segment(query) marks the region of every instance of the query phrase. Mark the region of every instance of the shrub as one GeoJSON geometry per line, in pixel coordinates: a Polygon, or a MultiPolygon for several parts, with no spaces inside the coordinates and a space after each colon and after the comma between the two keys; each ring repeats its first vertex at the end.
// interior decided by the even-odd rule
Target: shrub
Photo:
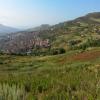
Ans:
{"type": "Polygon", "coordinates": [[[59,53],[62,54],[66,52],[67,51],[63,48],[59,48],[59,53]]]}
{"type": "Polygon", "coordinates": [[[65,53],[67,51],[63,48],[55,48],[50,51],[51,53],[49,54],[53,55],[56,55],[65,53]]]}

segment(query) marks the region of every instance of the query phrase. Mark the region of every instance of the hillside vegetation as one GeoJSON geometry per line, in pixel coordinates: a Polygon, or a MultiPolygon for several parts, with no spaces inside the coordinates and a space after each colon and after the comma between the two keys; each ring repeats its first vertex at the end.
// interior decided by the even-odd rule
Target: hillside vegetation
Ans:
{"type": "Polygon", "coordinates": [[[76,19],[71,21],[60,23],[56,25],[45,28],[48,26],[44,25],[43,28],[43,30],[40,29],[36,31],[29,31],[21,32],[13,34],[10,34],[6,36],[1,39],[0,40],[0,48],[1,52],[11,54],[25,54],[29,53],[35,55],[34,53],[35,53],[40,49],[40,52],[42,48],[46,49],[42,52],[46,55],[52,51],[52,49],[57,49],[61,48],[66,50],[66,51],[74,47],[76,50],[76,48],[80,49],[81,48],[86,49],[88,47],[95,47],[100,46],[100,20],[100,13],[91,13],[87,15],[76,19]],[[89,45],[88,43],[89,40],[89,45]],[[49,52],[48,50],[49,47],[49,52]],[[37,51],[35,52],[33,51],[37,51]]]}
{"type": "Polygon", "coordinates": [[[36,31],[37,32],[29,32],[29,34],[26,32],[11,34],[10,33],[9,37],[4,37],[4,38],[0,40],[1,41],[0,66],[0,100],[100,100],[100,19],[100,13],[91,13],[87,15],[76,19],[72,21],[61,23],[57,25],[51,26],[49,29],[36,31]],[[41,45],[39,44],[41,41],[41,45]]]}
{"type": "Polygon", "coordinates": [[[99,100],[100,98],[100,82],[99,84],[100,78],[100,49],[95,48],[95,49],[88,51],[84,52],[76,51],[70,51],[65,54],[53,56],[38,57],[28,56],[21,56],[1,55],[0,57],[0,96],[1,100],[53,100],[71,100],[69,99],[76,100],[99,100]]]}

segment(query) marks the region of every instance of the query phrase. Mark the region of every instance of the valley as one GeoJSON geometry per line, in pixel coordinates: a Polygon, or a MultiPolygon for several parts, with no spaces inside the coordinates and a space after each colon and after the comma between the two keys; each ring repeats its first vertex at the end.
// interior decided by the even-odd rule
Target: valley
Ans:
{"type": "Polygon", "coordinates": [[[22,31],[9,34],[5,35],[0,38],[0,100],[100,100],[100,15],[99,11],[94,13],[90,13],[82,17],[77,18],[71,21],[69,21],[57,24],[52,26],[46,25],[42,25],[42,29],[41,27],[32,28],[26,31],[22,31]]]}

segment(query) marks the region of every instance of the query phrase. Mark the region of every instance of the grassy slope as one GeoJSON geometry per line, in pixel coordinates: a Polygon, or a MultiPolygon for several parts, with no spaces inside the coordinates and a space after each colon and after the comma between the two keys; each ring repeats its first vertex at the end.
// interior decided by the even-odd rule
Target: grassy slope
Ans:
{"type": "Polygon", "coordinates": [[[52,41],[52,47],[62,47],[66,49],[67,50],[66,54],[53,56],[38,57],[28,56],[18,56],[4,55],[0,55],[0,100],[100,100],[100,47],[96,47],[90,48],[90,47],[85,51],[77,50],[73,51],[69,51],[68,46],[68,41],[73,40],[79,40],[83,41],[78,45],[82,44],[92,37],[96,39],[96,38],[100,39],[100,28],[97,22],[100,22],[98,18],[98,20],[93,19],[94,17],[91,20],[89,16],[89,18],[81,18],[76,20],[76,21],[72,23],[72,22],[60,24],[55,27],[58,27],[52,30],[46,31],[42,31],[42,34],[40,34],[42,38],[50,38],[52,41]]]}
{"type": "Polygon", "coordinates": [[[1,55],[0,58],[0,84],[1,82],[0,89],[1,97],[7,98],[3,100],[9,99],[7,94],[10,94],[9,98],[11,97],[15,100],[15,96],[19,100],[24,100],[24,99],[28,100],[37,99],[41,100],[45,99],[50,100],[55,99],[53,100],[58,100],[57,97],[60,100],[68,100],[72,98],[74,100],[93,100],[100,99],[100,91],[99,87],[100,87],[99,81],[100,77],[100,48],[96,48],[89,51],[82,52],[78,51],[70,51],[65,54],[61,55],[53,56],[40,57],[24,56],[17,56],[1,55]],[[17,96],[15,95],[17,92],[17,96]],[[6,95],[5,97],[4,92],[6,95]],[[5,92],[6,91],[7,91],[9,92],[5,92]]]}

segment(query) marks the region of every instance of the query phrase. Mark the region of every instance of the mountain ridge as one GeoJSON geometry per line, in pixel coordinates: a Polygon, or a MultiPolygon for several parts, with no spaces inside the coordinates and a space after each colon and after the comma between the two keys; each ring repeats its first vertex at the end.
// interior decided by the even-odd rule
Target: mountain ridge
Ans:
{"type": "Polygon", "coordinates": [[[31,31],[27,31],[19,32],[15,34],[11,35],[11,34],[5,38],[0,41],[1,42],[0,46],[2,51],[12,53],[21,52],[19,51],[25,52],[29,51],[33,49],[37,46],[38,47],[46,47],[51,46],[51,48],[57,47],[61,48],[65,48],[65,50],[68,46],[69,41],[78,41],[78,42],[81,41],[80,45],[81,44],[85,42],[83,41],[88,41],[89,37],[93,37],[94,39],[98,38],[99,40],[100,30],[100,13],[98,12],[99,13],[95,12],[97,13],[91,13],[81,17],[74,19],[74,20],[61,23],[51,26],[49,28],[41,30],[38,28],[39,30],[31,31]],[[44,41],[47,40],[47,38],[49,42],[44,45],[44,41]],[[77,40],[77,36],[79,39],[77,40]],[[83,35],[84,37],[84,38],[82,37],[83,35]],[[18,34],[20,35],[17,35],[18,34]],[[69,38],[71,39],[68,39],[69,38]],[[13,49],[13,52],[12,51],[13,49]]]}
{"type": "Polygon", "coordinates": [[[42,25],[32,28],[27,29],[26,31],[30,31],[28,32],[33,31],[38,31],[47,30],[51,27],[50,26],[49,24],[42,24],[42,25]]]}
{"type": "Polygon", "coordinates": [[[20,31],[19,29],[8,26],[1,24],[0,25],[0,35],[5,35],[9,33],[12,33],[20,31]]]}

